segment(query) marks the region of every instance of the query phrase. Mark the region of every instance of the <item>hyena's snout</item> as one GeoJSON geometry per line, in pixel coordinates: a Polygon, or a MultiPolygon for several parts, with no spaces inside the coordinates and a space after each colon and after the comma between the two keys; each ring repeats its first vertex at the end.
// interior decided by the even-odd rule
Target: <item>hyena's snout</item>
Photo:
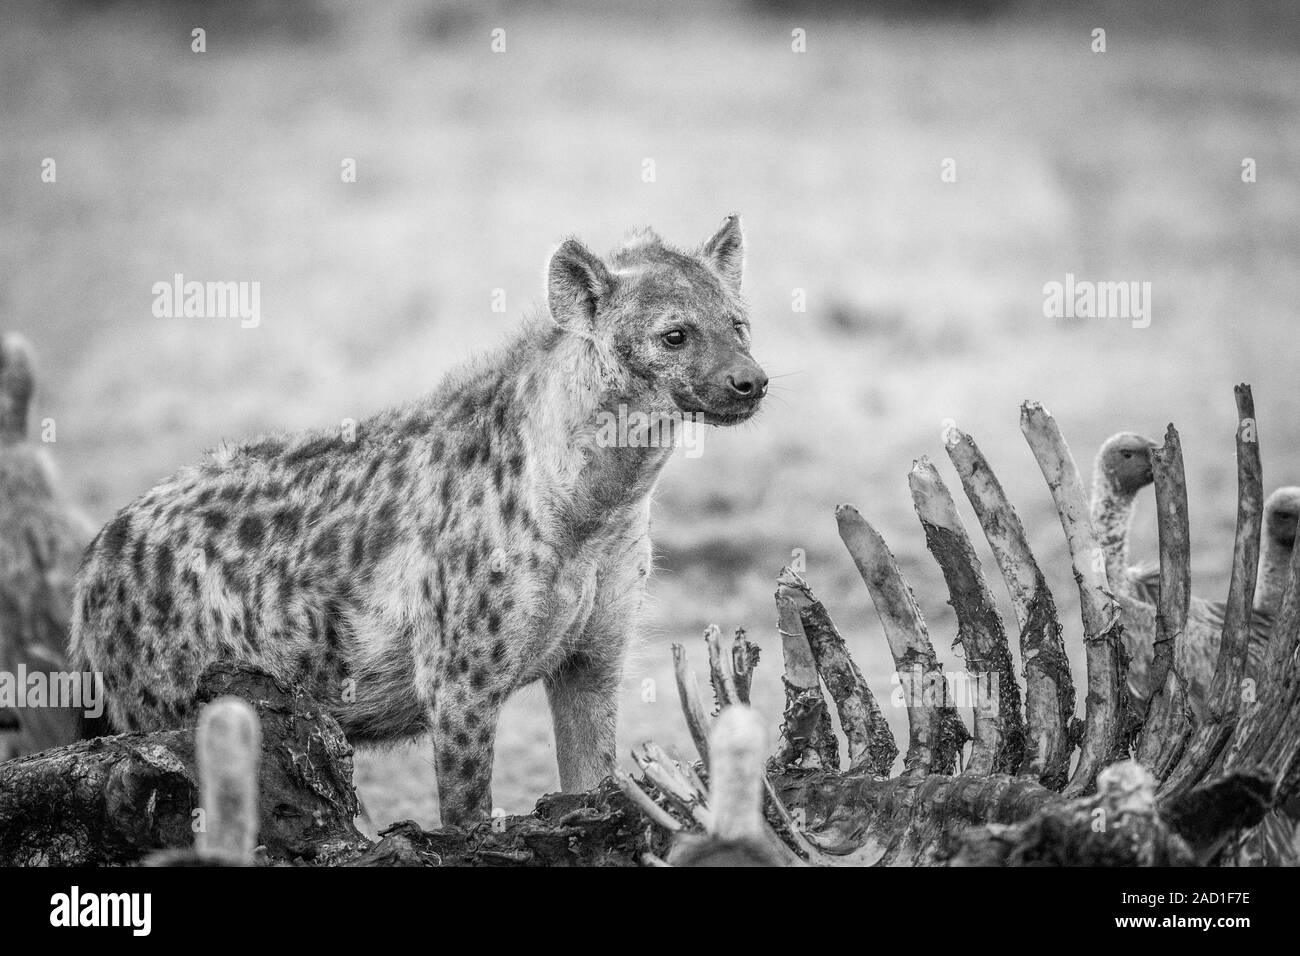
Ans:
{"type": "Polygon", "coordinates": [[[717,364],[707,375],[702,392],[708,398],[709,420],[716,424],[733,424],[745,420],[755,413],[767,391],[768,377],[762,368],[746,353],[735,352],[717,364]]]}
{"type": "Polygon", "coordinates": [[[729,397],[734,401],[757,404],[765,395],[768,383],[768,377],[761,367],[749,356],[739,355],[721,373],[721,384],[729,397]]]}

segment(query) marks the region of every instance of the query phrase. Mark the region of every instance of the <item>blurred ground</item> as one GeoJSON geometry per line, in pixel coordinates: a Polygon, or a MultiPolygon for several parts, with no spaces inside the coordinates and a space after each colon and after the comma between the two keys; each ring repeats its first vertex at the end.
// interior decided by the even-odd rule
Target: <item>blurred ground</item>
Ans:
{"type": "MultiPolygon", "coordinates": [[[[1295,381],[1300,215],[1300,47],[1276,4],[1190,5],[1197,18],[1172,23],[1109,3],[1048,19],[1023,6],[987,19],[862,19],[718,4],[323,4],[182,6],[12,4],[0,14],[0,325],[29,335],[45,362],[39,415],[57,420],[57,453],[73,492],[99,519],[223,438],[355,418],[428,389],[452,363],[508,334],[521,312],[542,301],[542,266],[554,243],[571,232],[604,249],[639,222],[682,244],[699,242],[733,209],[744,214],[756,355],[777,379],[765,414],[738,431],[709,433],[703,458],[673,462],[662,485],[655,518],[661,565],[645,640],[628,668],[620,749],[650,736],[671,747],[689,746],[673,692],[667,642],[684,639],[700,664],[704,624],[745,625],[765,649],[756,692],[776,728],[780,692],[771,580],[796,547],[878,695],[888,697],[890,662],[868,599],[834,532],[833,505],[850,500],[882,529],[912,580],[941,652],[953,667],[951,613],[912,512],[905,477],[914,456],[941,458],[940,421],[950,416],[979,440],[1024,519],[1079,650],[1074,598],[1056,513],[1018,430],[1017,404],[1032,397],[1052,409],[1085,468],[1100,441],[1123,427],[1157,436],[1176,421],[1187,451],[1197,593],[1225,594],[1234,503],[1232,384],[1254,384],[1268,487],[1300,481],[1300,408],[1295,381]],[[151,285],[174,275],[262,282],[262,323],[153,318],[151,285]],[[1043,319],[1043,285],[1070,272],[1083,279],[1152,282],[1153,322],[1043,319]],[[207,54],[191,54],[189,30],[207,28],[207,54]],[[1089,31],[1107,27],[1108,53],[1091,53],[1089,31]],[[40,183],[42,158],[57,159],[58,183],[40,183]],[[807,29],[807,54],[791,53],[792,28],[807,29]],[[357,183],[340,182],[342,158],[357,159],[357,183]],[[1258,183],[1241,182],[1242,158],[1258,161],[1258,183]],[[506,29],[506,53],[490,53],[490,30],[506,29]],[[956,159],[957,183],[940,183],[940,162],[956,159]],[[506,289],[507,314],[490,309],[495,288],[506,289]],[[808,311],[792,312],[794,290],[805,290],[808,311]],[[641,181],[644,158],[655,160],[656,181],[641,181]]],[[[495,800],[517,812],[557,784],[543,692],[534,687],[511,702],[498,744],[495,800]]],[[[360,787],[374,822],[437,819],[427,746],[358,757],[360,787]]],[[[1154,554],[1150,501],[1136,531],[1139,554],[1154,554]]]]}

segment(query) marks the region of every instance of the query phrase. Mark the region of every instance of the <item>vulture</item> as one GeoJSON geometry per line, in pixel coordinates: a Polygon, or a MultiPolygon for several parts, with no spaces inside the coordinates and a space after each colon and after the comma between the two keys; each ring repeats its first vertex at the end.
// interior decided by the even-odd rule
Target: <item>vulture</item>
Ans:
{"type": "MultiPolygon", "coordinates": [[[[1155,610],[1159,594],[1159,564],[1129,565],[1128,542],[1137,493],[1154,481],[1148,453],[1157,446],[1152,440],[1131,432],[1120,432],[1105,441],[1095,460],[1091,504],[1092,520],[1103,551],[1109,583],[1122,610],[1127,650],[1130,655],[1129,688],[1137,700],[1147,701],[1154,692],[1149,677],[1154,654],[1155,610]]],[[[1247,654],[1246,675],[1257,679],[1268,643],[1290,556],[1290,543],[1283,547],[1273,539],[1274,528],[1285,529],[1284,509],[1290,508],[1293,516],[1300,508],[1300,489],[1281,489],[1269,497],[1265,510],[1265,543],[1261,550],[1260,585],[1257,589],[1247,654]],[[1272,581],[1271,589],[1262,583],[1272,581]]],[[[1189,703],[1200,715],[1207,701],[1222,637],[1225,603],[1191,596],[1186,629],[1176,645],[1175,665],[1188,683],[1189,703]]],[[[1295,518],[1291,518],[1289,541],[1294,542],[1295,518]]]]}
{"type": "Polygon", "coordinates": [[[1300,517],[1300,487],[1288,486],[1275,490],[1265,501],[1260,566],[1254,605],[1258,612],[1277,615],[1288,575],[1289,565],[1297,531],[1297,522],[1300,517]]]}
{"type": "MultiPolygon", "coordinates": [[[[1155,608],[1159,595],[1159,564],[1136,567],[1128,565],[1128,540],[1137,492],[1154,481],[1148,454],[1156,443],[1132,432],[1122,432],[1105,441],[1095,461],[1091,506],[1092,519],[1104,553],[1108,580],[1121,609],[1129,658],[1129,690],[1138,701],[1148,701],[1155,689],[1149,686],[1155,635],[1155,608]]],[[[1259,571],[1247,649],[1246,676],[1259,682],[1273,626],[1285,586],[1300,513],[1300,487],[1280,487],[1265,502],[1259,571]]],[[[1191,596],[1185,632],[1176,644],[1175,663],[1187,683],[1189,704],[1200,716],[1205,708],[1221,642],[1225,603],[1191,596]]],[[[1300,800],[1269,812],[1258,826],[1245,833],[1234,850],[1226,855],[1227,861],[1239,865],[1300,863],[1300,846],[1296,822],[1300,817],[1300,800]]]]}
{"type": "MultiPolygon", "coordinates": [[[[10,334],[0,337],[0,670],[16,684],[21,674],[55,675],[69,672],[67,651],[74,578],[81,556],[94,531],[88,520],[67,503],[58,488],[58,475],[45,445],[28,435],[28,420],[35,379],[31,348],[22,337],[10,334]]],[[[35,706],[23,698],[20,706],[0,707],[0,759],[43,750],[80,739],[83,708],[35,706]]]]}

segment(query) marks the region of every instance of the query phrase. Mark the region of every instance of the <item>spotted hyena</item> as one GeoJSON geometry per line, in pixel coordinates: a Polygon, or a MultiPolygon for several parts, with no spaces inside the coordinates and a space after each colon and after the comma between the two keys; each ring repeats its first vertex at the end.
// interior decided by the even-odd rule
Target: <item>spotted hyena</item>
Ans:
{"type": "Polygon", "coordinates": [[[602,439],[615,415],[640,427],[690,414],[710,425],[732,425],[753,416],[766,392],[767,377],[751,356],[749,322],[740,291],[744,239],[734,215],[700,248],[681,252],[644,230],[602,261],[574,239],[563,242],[548,264],[548,313],[532,319],[499,352],[452,373],[431,395],[343,430],[264,438],[215,451],[205,463],[183,470],[119,512],[91,544],[78,576],[72,642],[80,665],[104,673],[112,722],[121,730],[155,729],[185,719],[201,671],[215,659],[245,659],[308,687],[329,706],[354,744],[390,742],[432,731],[444,821],[467,822],[489,813],[494,734],[501,706],[514,690],[541,679],[546,686],[553,716],[561,784],[566,791],[593,787],[613,766],[617,698],[622,665],[650,568],[649,505],[655,482],[672,449],[664,442],[602,439]]]}

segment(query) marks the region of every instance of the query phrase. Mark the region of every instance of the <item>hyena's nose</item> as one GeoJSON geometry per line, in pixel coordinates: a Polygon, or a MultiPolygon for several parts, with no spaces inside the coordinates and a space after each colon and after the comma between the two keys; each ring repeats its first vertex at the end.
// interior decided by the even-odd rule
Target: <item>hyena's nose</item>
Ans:
{"type": "Polygon", "coordinates": [[[739,365],[728,372],[725,377],[726,386],[734,396],[742,399],[754,401],[763,397],[767,389],[768,378],[761,368],[751,361],[745,364],[739,365]]]}

